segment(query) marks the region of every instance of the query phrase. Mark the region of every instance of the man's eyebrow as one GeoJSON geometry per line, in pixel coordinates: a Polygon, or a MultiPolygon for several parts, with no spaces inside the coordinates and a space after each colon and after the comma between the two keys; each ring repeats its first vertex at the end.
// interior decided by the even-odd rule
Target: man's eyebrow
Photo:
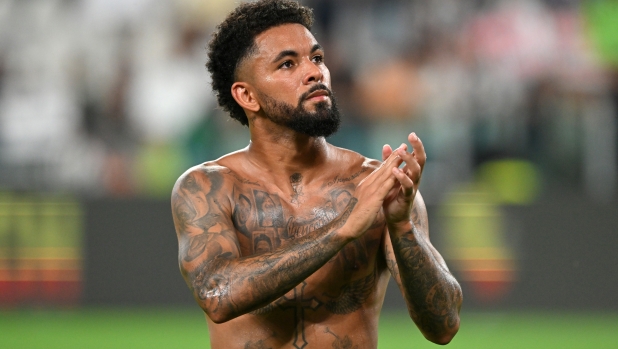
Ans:
{"type": "Polygon", "coordinates": [[[294,57],[298,57],[299,55],[296,51],[290,50],[286,50],[282,51],[277,55],[273,61],[273,63],[274,63],[280,60],[285,57],[289,56],[294,57]]]}
{"type": "MultiPolygon", "coordinates": [[[[281,51],[273,60],[273,64],[274,63],[280,60],[285,57],[289,56],[294,57],[298,57],[299,55],[296,51],[292,50],[283,50],[285,51],[281,51]]],[[[310,52],[313,53],[319,50],[323,50],[322,46],[319,44],[314,44],[310,52]]]]}

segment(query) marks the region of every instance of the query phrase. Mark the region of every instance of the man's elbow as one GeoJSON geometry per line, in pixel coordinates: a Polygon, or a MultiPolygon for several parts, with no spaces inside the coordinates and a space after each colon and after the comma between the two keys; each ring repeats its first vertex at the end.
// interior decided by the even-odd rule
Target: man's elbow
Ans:
{"type": "Polygon", "coordinates": [[[445,345],[450,343],[459,330],[460,322],[459,312],[454,310],[445,316],[437,316],[428,312],[427,312],[420,316],[415,316],[412,312],[410,315],[413,320],[416,324],[418,328],[426,339],[431,342],[440,345],[445,345]]]}
{"type": "Polygon", "coordinates": [[[234,309],[229,303],[227,307],[222,304],[224,301],[219,294],[213,290],[209,290],[210,292],[204,289],[200,290],[196,290],[195,299],[202,310],[211,321],[217,324],[224,323],[240,315],[236,312],[232,310],[234,309]]]}
{"type": "Polygon", "coordinates": [[[231,300],[231,296],[229,292],[229,285],[215,277],[208,278],[191,278],[188,283],[193,293],[194,298],[197,303],[211,321],[217,324],[223,323],[233,319],[241,315],[236,307],[231,300]]]}
{"type": "Polygon", "coordinates": [[[432,342],[439,345],[445,345],[450,343],[456,334],[458,330],[458,325],[456,328],[447,330],[440,334],[429,337],[430,336],[426,336],[427,339],[432,342]]]}
{"type": "Polygon", "coordinates": [[[439,329],[437,328],[432,331],[424,331],[423,334],[427,340],[439,345],[444,345],[449,344],[457,333],[459,329],[459,324],[460,320],[458,315],[455,315],[455,317],[447,320],[448,326],[445,326],[439,329]]]}
{"type": "Polygon", "coordinates": [[[201,308],[209,319],[216,324],[221,324],[233,319],[238,316],[230,312],[219,309],[211,309],[202,302],[198,302],[201,308]]]}
{"type": "Polygon", "coordinates": [[[210,313],[205,311],[206,314],[210,320],[216,324],[222,324],[234,318],[225,314],[217,313],[210,313]]]}

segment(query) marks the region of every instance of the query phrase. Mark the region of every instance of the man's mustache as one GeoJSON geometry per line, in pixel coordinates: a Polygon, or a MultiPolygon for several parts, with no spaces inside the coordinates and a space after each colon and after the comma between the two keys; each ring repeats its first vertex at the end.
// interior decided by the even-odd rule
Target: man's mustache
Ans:
{"type": "Polygon", "coordinates": [[[332,97],[332,91],[325,85],[321,83],[318,83],[310,88],[309,90],[302,95],[301,94],[300,100],[301,102],[308,98],[309,95],[314,92],[319,90],[323,90],[326,91],[329,97],[332,97]]]}

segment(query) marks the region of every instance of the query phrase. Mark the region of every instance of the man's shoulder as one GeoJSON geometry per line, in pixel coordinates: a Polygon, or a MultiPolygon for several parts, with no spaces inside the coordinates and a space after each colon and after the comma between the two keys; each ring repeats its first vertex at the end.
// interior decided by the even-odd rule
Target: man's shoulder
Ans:
{"type": "Polygon", "coordinates": [[[190,168],[180,175],[174,186],[174,192],[182,188],[189,188],[193,187],[195,188],[207,186],[208,187],[219,187],[223,184],[225,177],[225,173],[229,170],[219,164],[215,161],[211,161],[196,165],[190,168]]]}
{"type": "Polygon", "coordinates": [[[214,176],[221,175],[225,173],[231,171],[226,167],[221,165],[216,161],[210,161],[199,164],[191,167],[184,172],[179,178],[180,180],[189,176],[214,176]]]}
{"type": "Polygon", "coordinates": [[[343,161],[344,166],[351,169],[357,169],[359,168],[372,171],[381,165],[381,161],[367,157],[359,153],[349,149],[337,147],[333,147],[339,152],[339,156],[343,161]]]}
{"type": "Polygon", "coordinates": [[[205,162],[194,166],[185,171],[178,179],[175,185],[174,190],[179,187],[188,182],[190,183],[195,181],[206,182],[210,183],[213,186],[220,188],[239,181],[246,184],[256,184],[240,176],[230,164],[241,162],[242,160],[237,158],[242,156],[241,151],[234,152],[221,157],[215,160],[205,162]]]}

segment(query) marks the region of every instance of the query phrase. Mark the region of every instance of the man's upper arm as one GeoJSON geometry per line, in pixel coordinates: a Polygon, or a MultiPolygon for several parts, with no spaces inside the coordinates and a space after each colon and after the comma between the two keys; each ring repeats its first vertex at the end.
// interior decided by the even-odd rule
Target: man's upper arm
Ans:
{"type": "Polygon", "coordinates": [[[235,258],[240,256],[240,251],[231,217],[230,203],[226,193],[225,179],[219,170],[205,168],[203,169],[194,169],[182,175],[177,181],[172,193],[172,212],[179,245],[179,265],[182,273],[189,285],[198,268],[217,258],[235,258]]]}

